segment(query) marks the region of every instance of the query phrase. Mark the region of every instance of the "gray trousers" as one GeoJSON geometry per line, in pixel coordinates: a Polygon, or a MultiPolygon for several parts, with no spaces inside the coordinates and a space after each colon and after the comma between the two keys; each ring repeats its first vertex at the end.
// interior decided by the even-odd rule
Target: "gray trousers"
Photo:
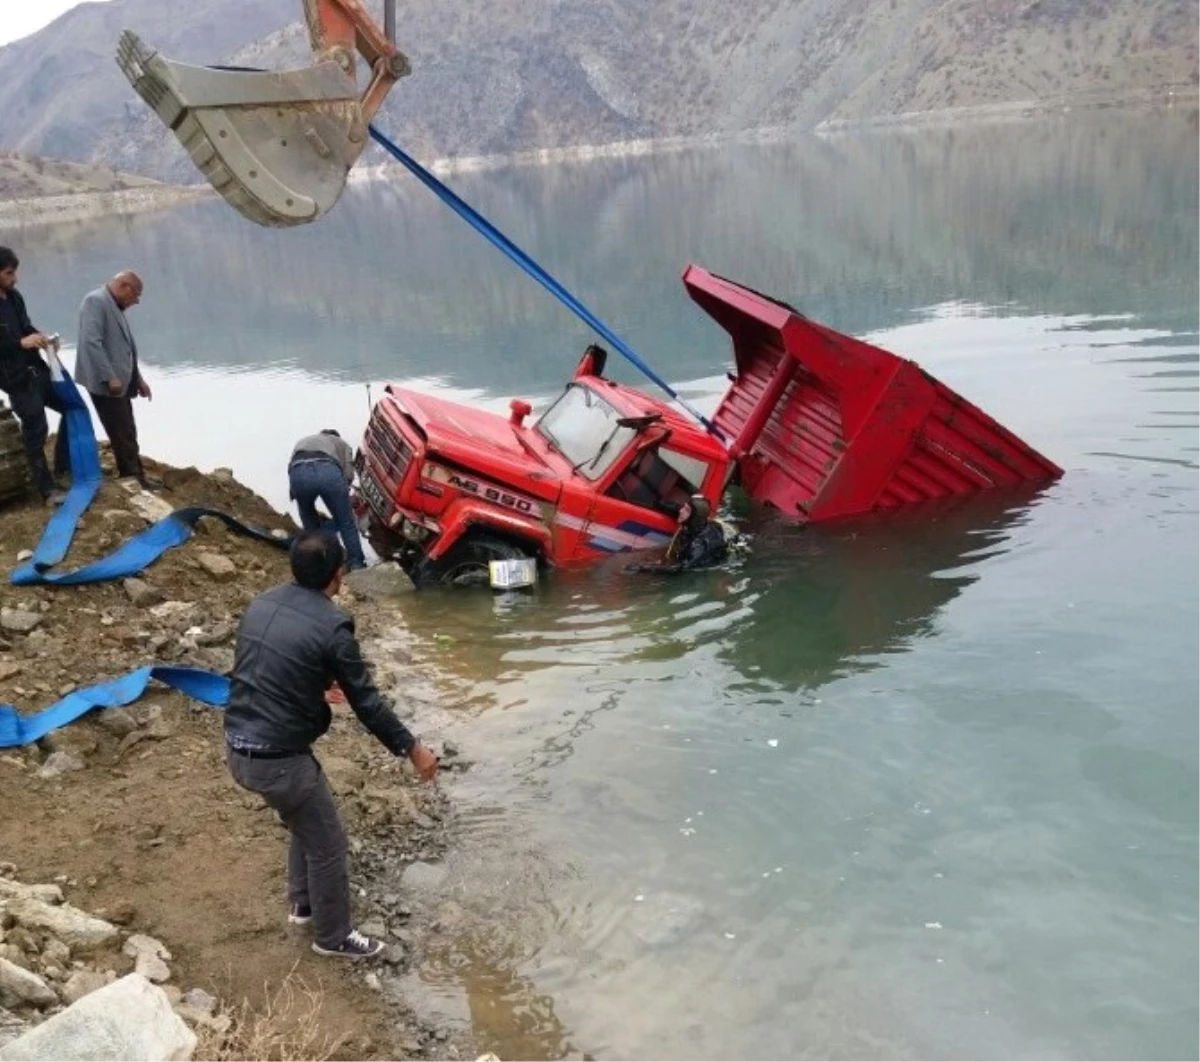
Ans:
{"type": "Polygon", "coordinates": [[[261,795],[268,805],[277,812],[291,834],[288,865],[290,903],[311,908],[316,943],[331,950],[344,942],[351,930],[351,907],[347,862],[348,843],[332,794],[318,761],[310,754],[278,759],[255,758],[227,751],[228,767],[238,786],[261,795]]]}

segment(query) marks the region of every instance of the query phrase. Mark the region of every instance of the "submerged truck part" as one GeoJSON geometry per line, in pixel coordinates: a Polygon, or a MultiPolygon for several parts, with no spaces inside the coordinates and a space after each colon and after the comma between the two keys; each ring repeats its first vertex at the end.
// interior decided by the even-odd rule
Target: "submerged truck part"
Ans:
{"type": "Polygon", "coordinates": [[[1055,480],[1063,471],[1001,425],[912,362],[809,320],[794,309],[693,265],[683,275],[689,295],[730,334],[737,370],[712,420],[726,436],[746,493],[810,523],[859,516],[925,502],[961,498],[992,490],[1055,480]]]}
{"type": "Polygon", "coordinates": [[[192,160],[217,191],[244,216],[263,226],[283,227],[313,222],[334,206],[343,191],[350,171],[368,143],[368,124],[396,80],[410,72],[409,63],[390,40],[392,17],[388,19],[388,34],[377,29],[359,0],[304,0],[310,39],[317,61],[314,66],[279,72],[188,65],[166,59],[128,30],[121,35],[116,61],[133,87],[188,150],[192,160]],[[355,80],[356,55],[363,55],[372,71],[367,87],[361,94],[355,80]]]}

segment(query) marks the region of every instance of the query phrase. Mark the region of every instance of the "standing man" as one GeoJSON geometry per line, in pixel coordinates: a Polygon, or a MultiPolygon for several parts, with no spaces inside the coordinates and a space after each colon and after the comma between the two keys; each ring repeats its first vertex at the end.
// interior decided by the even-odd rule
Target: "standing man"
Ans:
{"type": "Polygon", "coordinates": [[[75,380],[89,392],[92,403],[111,445],[119,477],[135,477],[146,490],[161,489],[162,483],[146,476],[141,460],[132,402],[133,396],[152,399],[152,391],[140,373],[136,343],[126,318],[126,311],[139,303],[144,285],[135,272],[123,271],[112,278],[106,285],[87,294],[80,305],[75,380]]]}
{"type": "Polygon", "coordinates": [[[352,929],[346,839],[329,786],[310,746],[330,727],[331,711],[324,695],[334,681],[340,685],[360,721],[394,755],[407,757],[423,780],[431,780],[437,772],[438,758],[406,729],[374,686],[355,637],[354,620],[331,600],[341,589],[345,554],[336,537],[324,531],[303,531],[295,537],[290,554],[294,582],[261,593],[249,604],[239,626],[225,726],[229,770],[242,788],[258,793],[278,813],[292,835],[288,860],[290,924],[314,924],[313,950],[321,955],[354,959],[375,957],[385,945],[352,929]]]}
{"type": "Polygon", "coordinates": [[[315,530],[323,526],[314,505],[319,498],[326,505],[338,530],[347,554],[350,570],[367,567],[348,490],[355,476],[352,450],[335,429],[324,429],[320,433],[303,438],[295,445],[288,466],[290,495],[297,503],[302,525],[305,530],[315,530]]]}
{"type": "Polygon", "coordinates": [[[0,388],[7,396],[13,411],[19,420],[28,464],[36,486],[48,505],[59,505],[66,498],[57,481],[67,474],[70,465],[67,422],[64,405],[52,388],[50,371],[38,352],[53,346],[54,341],[31,323],[23,298],[16,288],[19,259],[9,247],[0,246],[0,388]],[[46,408],[54,409],[61,417],[56,441],[53,476],[47,462],[44,449],[49,430],[46,408]]]}

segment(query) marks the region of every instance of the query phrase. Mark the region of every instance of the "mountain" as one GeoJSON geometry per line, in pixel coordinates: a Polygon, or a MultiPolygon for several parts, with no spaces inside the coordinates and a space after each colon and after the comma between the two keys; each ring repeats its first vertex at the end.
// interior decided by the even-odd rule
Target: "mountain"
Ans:
{"type": "Polygon", "coordinates": [[[121,29],[134,28],[173,58],[196,63],[215,62],[253,38],[265,36],[296,16],[298,4],[292,0],[194,0],[192,6],[148,0],[112,0],[106,3],[81,3],[35,34],[0,48],[0,150],[89,162],[105,162],[119,169],[147,170],[135,158],[133,166],[121,164],[121,137],[141,125],[147,110],[115,66],[114,54],[121,29]]]}
{"type": "MultiPolygon", "coordinates": [[[[420,158],[505,154],[534,148],[603,143],[635,138],[734,134],[753,130],[811,128],[819,123],[998,105],[1051,106],[1196,94],[1198,6],[1189,0],[741,0],[491,0],[405,0],[397,14],[398,38],[415,71],[392,91],[378,122],[420,158]]],[[[80,5],[31,37],[0,48],[0,149],[100,163],[165,179],[195,181],[192,164],[124,81],[111,57],[121,28],[131,28],[166,55],[183,61],[283,67],[304,64],[309,56],[298,0],[195,0],[188,6],[152,0],[114,0],[80,5]]]]}

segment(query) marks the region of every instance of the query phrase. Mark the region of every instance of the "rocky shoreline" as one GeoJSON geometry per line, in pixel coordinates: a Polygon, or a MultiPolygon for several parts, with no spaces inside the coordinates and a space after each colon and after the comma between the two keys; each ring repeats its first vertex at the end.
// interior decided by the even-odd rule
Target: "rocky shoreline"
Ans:
{"type": "MultiPolygon", "coordinates": [[[[94,990],[135,969],[202,995],[171,994],[176,1009],[216,1001],[204,1014],[184,1013],[215,1057],[244,1057],[245,1041],[235,1036],[270,1012],[282,1022],[271,1003],[291,978],[315,999],[315,1030],[330,1058],[474,1058],[464,1031],[431,1026],[407,1008],[397,985],[431,931],[409,904],[409,890],[435,883],[454,828],[454,811],[441,788],[425,785],[367,734],[346,706],[335,706],[335,722],[316,750],[339,800],[350,841],[357,924],[389,941],[384,962],[361,966],[332,963],[312,955],[306,932],[285,925],[285,830],[272,813],[228,778],[218,713],[177,693],[154,689],[127,707],[97,711],[29,746],[0,751],[0,800],[8,810],[0,840],[0,910],[6,882],[32,882],[30,895],[66,903],[116,929],[94,962],[44,927],[32,926],[6,903],[0,966],[27,990],[5,994],[0,1025],[15,1029],[49,1016],[84,988],[94,990]]],[[[151,663],[177,663],[227,671],[239,612],[254,594],[289,577],[285,551],[230,533],[217,520],[201,519],[195,539],[166,554],[138,579],[76,587],[0,588],[0,701],[30,713],[72,691],[151,663]]],[[[158,498],[107,481],[79,526],[65,569],[103,555],[168,509],[197,504],[217,508],[265,529],[288,533],[293,524],[221,469],[211,475],[146,462],[173,490],[158,498]]],[[[383,689],[413,686],[412,662],[395,644],[394,617],[389,616],[388,656],[380,657],[368,591],[347,590],[339,602],[355,613],[366,651],[383,689]]],[[[47,512],[38,504],[5,507],[0,522],[0,552],[12,568],[40,536],[47,512]]],[[[441,747],[444,770],[466,769],[455,747],[441,747]]],[[[400,708],[415,730],[439,744],[401,698],[400,708]]]]}
{"type": "MultiPolygon", "coordinates": [[[[141,933],[126,933],[119,927],[120,913],[112,922],[64,902],[63,888],[78,884],[62,874],[58,883],[27,884],[14,880],[15,865],[0,863],[0,926],[5,940],[0,945],[0,1057],[6,1057],[6,1048],[33,1028],[119,979],[116,967],[132,967],[130,971],[161,987],[175,1014],[193,1029],[214,1038],[224,1036],[234,1027],[229,1012],[218,1013],[218,999],[198,987],[185,992],[172,983],[171,953],[160,941],[141,933]]],[[[190,1038],[176,1027],[169,1031],[184,1050],[190,1038]]]]}

